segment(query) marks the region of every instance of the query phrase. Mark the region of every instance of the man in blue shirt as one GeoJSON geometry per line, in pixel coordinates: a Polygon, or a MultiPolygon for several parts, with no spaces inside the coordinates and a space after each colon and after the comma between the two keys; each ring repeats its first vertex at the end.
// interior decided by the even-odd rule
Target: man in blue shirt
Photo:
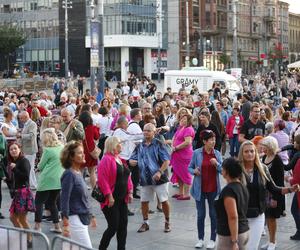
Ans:
{"type": "Polygon", "coordinates": [[[164,232],[169,232],[171,231],[169,222],[170,208],[168,200],[168,180],[165,173],[169,165],[170,159],[170,155],[167,150],[166,146],[161,142],[155,138],[156,129],[153,124],[148,123],[144,127],[143,134],[144,132],[144,141],[136,147],[129,161],[131,166],[138,166],[140,173],[141,196],[142,210],[143,218],[144,222],[137,232],[141,233],[149,230],[149,223],[148,219],[149,205],[149,201],[154,199],[155,192],[159,200],[162,204],[162,209],[165,216],[165,225],[164,232]]]}

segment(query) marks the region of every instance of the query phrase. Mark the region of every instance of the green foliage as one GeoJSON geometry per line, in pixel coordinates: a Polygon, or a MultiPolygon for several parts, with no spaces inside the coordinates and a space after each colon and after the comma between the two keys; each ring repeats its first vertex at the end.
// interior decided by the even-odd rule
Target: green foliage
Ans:
{"type": "Polygon", "coordinates": [[[225,66],[230,63],[230,57],[227,55],[226,54],[222,54],[219,59],[220,62],[225,66]]]}
{"type": "Polygon", "coordinates": [[[26,41],[26,39],[23,32],[17,28],[16,27],[6,26],[8,25],[4,26],[0,26],[0,54],[4,55],[8,55],[10,53],[14,52],[19,46],[23,45],[26,41]]]}

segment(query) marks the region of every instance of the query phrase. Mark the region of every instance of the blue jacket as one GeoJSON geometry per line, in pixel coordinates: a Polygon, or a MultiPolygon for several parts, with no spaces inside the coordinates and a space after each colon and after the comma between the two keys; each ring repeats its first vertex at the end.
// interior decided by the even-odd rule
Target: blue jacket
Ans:
{"type": "MultiPolygon", "coordinates": [[[[188,170],[193,176],[195,168],[199,167],[201,173],[202,171],[203,151],[203,147],[201,147],[193,152],[192,160],[191,161],[189,165],[188,170]]],[[[201,189],[202,186],[201,181],[202,180],[201,175],[199,176],[194,176],[194,177],[191,189],[191,194],[194,199],[198,201],[200,201],[202,192],[201,189]]],[[[217,181],[217,193],[219,194],[221,190],[219,175],[221,173],[222,167],[221,168],[222,162],[222,156],[220,152],[214,149],[214,153],[216,157],[217,163],[218,161],[217,170],[217,177],[216,175],[217,181]]]]}

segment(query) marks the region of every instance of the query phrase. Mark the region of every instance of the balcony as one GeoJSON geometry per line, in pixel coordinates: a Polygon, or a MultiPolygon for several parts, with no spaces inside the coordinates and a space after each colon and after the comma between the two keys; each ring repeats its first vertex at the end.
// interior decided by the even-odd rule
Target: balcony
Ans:
{"type": "Polygon", "coordinates": [[[264,17],[264,21],[267,22],[275,22],[276,21],[276,17],[275,17],[271,15],[267,15],[264,17]]]}

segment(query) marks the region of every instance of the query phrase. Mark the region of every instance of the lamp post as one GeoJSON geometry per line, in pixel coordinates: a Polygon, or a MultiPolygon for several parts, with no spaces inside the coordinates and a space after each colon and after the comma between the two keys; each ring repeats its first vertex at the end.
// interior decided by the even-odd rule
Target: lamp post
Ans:
{"type": "Polygon", "coordinates": [[[158,28],[157,29],[158,45],[157,62],[158,81],[158,84],[162,83],[161,82],[161,23],[162,25],[161,21],[162,17],[161,10],[161,5],[160,0],[158,0],[157,9],[157,24],[158,28]]]}
{"type": "Polygon", "coordinates": [[[62,1],[62,8],[66,9],[65,10],[65,78],[67,79],[69,76],[69,55],[68,38],[68,9],[72,9],[72,1],[67,0],[63,0],[65,1],[62,1]]]}
{"type": "Polygon", "coordinates": [[[185,60],[185,66],[188,67],[190,66],[190,47],[189,30],[189,0],[186,0],[186,52],[187,54],[185,60]]]}
{"type": "Polygon", "coordinates": [[[103,0],[98,0],[98,10],[99,30],[99,68],[97,76],[98,82],[99,80],[98,90],[102,95],[104,98],[104,85],[105,77],[104,79],[105,72],[104,67],[105,69],[104,60],[104,35],[103,30],[104,24],[103,26],[104,19],[103,14],[104,16],[104,7],[103,0]]]}
{"type": "Polygon", "coordinates": [[[237,68],[238,64],[238,58],[237,45],[238,47],[237,40],[237,8],[238,0],[233,0],[232,4],[234,5],[232,6],[233,12],[233,50],[232,48],[233,54],[233,68],[237,68]]]}

